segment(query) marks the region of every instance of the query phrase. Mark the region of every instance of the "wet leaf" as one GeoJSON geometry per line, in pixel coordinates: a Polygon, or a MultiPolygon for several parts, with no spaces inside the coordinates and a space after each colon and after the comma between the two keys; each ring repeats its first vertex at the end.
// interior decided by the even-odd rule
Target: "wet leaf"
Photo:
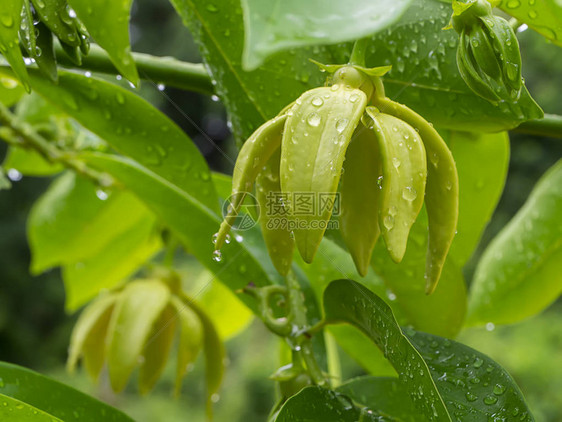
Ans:
{"type": "Polygon", "coordinates": [[[539,181],[524,205],[515,216],[490,243],[479,262],[474,276],[469,303],[469,312],[468,325],[476,325],[491,322],[498,324],[514,323],[540,312],[557,299],[562,291],[560,271],[560,260],[562,256],[562,233],[559,219],[562,212],[562,161],[558,161],[539,181]]]}
{"type": "MultiPolygon", "coordinates": [[[[66,422],[98,422],[102,420],[109,422],[133,422],[130,418],[120,411],[79,391],[25,368],[5,362],[0,362],[0,377],[2,381],[2,395],[6,396],[35,408],[66,422]]],[[[7,420],[3,416],[1,420],[7,420]]]]}
{"type": "Polygon", "coordinates": [[[245,20],[245,43],[243,63],[246,70],[254,70],[268,57],[281,50],[309,45],[330,44],[362,38],[372,34],[388,26],[400,17],[410,4],[412,0],[373,0],[351,0],[344,2],[326,2],[321,0],[297,1],[288,0],[278,3],[274,8],[270,3],[259,0],[242,0],[245,20]]]}

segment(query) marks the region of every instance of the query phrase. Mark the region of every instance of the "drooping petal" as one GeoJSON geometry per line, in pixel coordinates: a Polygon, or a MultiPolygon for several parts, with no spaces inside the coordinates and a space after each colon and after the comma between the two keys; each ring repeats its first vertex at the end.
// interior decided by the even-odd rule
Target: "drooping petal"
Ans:
{"type": "Polygon", "coordinates": [[[220,227],[219,231],[215,240],[215,249],[219,250],[223,245],[247,193],[251,191],[256,178],[259,173],[275,151],[280,147],[283,129],[287,118],[287,113],[270,120],[259,127],[245,143],[241,149],[236,162],[233,174],[231,202],[228,213],[220,227]]]}
{"type": "Polygon", "coordinates": [[[290,111],[282,141],[280,174],[282,191],[287,195],[287,202],[290,211],[289,216],[298,250],[306,262],[311,262],[319,245],[331,216],[346,150],[354,131],[358,124],[367,102],[366,94],[360,90],[341,85],[310,89],[298,99],[294,108],[290,111]]]}
{"type": "Polygon", "coordinates": [[[370,264],[372,252],[380,234],[379,221],[379,212],[381,197],[381,188],[378,181],[382,176],[382,164],[377,140],[373,131],[363,125],[359,125],[347,150],[346,159],[343,165],[344,171],[340,185],[341,201],[340,231],[360,275],[365,276],[370,264]]]}
{"type": "Polygon", "coordinates": [[[409,232],[423,205],[427,173],[426,153],[421,138],[414,128],[400,119],[384,113],[378,113],[375,108],[370,107],[366,109],[373,122],[373,129],[379,144],[382,161],[383,178],[382,183],[382,196],[379,217],[379,222],[386,245],[392,259],[396,262],[400,262],[405,254],[409,232]]]}
{"type": "Polygon", "coordinates": [[[279,174],[281,152],[279,148],[266,164],[263,169],[258,175],[256,181],[256,194],[260,210],[260,218],[259,220],[265,242],[270,256],[275,267],[280,274],[287,275],[291,266],[294,247],[294,241],[291,235],[288,224],[287,208],[284,207],[279,174]]]}

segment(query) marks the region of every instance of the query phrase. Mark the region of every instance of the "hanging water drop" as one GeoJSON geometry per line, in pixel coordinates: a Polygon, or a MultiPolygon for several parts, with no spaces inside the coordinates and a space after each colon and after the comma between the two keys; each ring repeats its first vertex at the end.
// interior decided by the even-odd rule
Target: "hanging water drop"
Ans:
{"type": "Polygon", "coordinates": [[[212,256],[212,260],[216,262],[221,262],[222,260],[222,254],[220,250],[214,250],[212,256]]]}

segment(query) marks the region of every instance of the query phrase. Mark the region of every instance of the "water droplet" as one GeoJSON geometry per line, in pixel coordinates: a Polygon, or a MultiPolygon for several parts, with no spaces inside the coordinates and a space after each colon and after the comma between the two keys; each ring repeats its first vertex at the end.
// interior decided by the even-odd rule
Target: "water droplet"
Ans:
{"type": "Polygon", "coordinates": [[[397,170],[400,167],[401,163],[401,162],[397,157],[393,157],[392,160],[393,165],[397,170]]]}
{"type": "Polygon", "coordinates": [[[307,122],[310,126],[314,127],[318,127],[321,121],[321,116],[317,113],[315,112],[311,112],[307,118],[307,122]]]}
{"type": "Polygon", "coordinates": [[[125,102],[125,98],[123,94],[119,92],[116,95],[116,100],[119,104],[123,105],[125,102]]]}
{"type": "Polygon", "coordinates": [[[489,331],[493,331],[495,328],[495,324],[491,322],[490,322],[486,324],[486,330],[489,331]]]}
{"type": "Polygon", "coordinates": [[[324,104],[324,100],[322,98],[317,96],[312,99],[311,104],[317,107],[319,107],[323,105],[324,104]]]}
{"type": "Polygon", "coordinates": [[[157,87],[158,91],[162,91],[161,92],[165,90],[166,86],[164,85],[166,84],[161,83],[157,84],[157,87]]]}
{"type": "Polygon", "coordinates": [[[336,129],[338,133],[342,133],[346,128],[348,124],[349,120],[346,118],[342,118],[344,119],[339,119],[336,123],[336,129]]]}
{"type": "Polygon", "coordinates": [[[511,9],[515,9],[519,7],[520,7],[520,1],[518,0],[509,0],[506,5],[507,5],[507,7],[511,9]]]}
{"type": "Polygon", "coordinates": [[[484,399],[484,403],[487,405],[492,405],[498,402],[498,398],[492,395],[487,395],[484,399]]]}
{"type": "Polygon", "coordinates": [[[0,22],[3,23],[1,24],[7,28],[11,28],[13,26],[14,22],[14,21],[11,15],[7,14],[2,14],[0,17],[0,22]]]}
{"type": "Polygon", "coordinates": [[[219,11],[219,10],[216,5],[212,4],[208,4],[207,6],[207,10],[210,12],[215,13],[219,11]]]}
{"type": "Polygon", "coordinates": [[[359,96],[358,94],[354,93],[351,96],[350,94],[349,101],[352,103],[354,103],[358,101],[360,97],[359,96]]]}
{"type": "Polygon", "coordinates": [[[388,214],[383,218],[383,223],[386,229],[389,231],[394,227],[394,218],[392,215],[388,214]]]}
{"type": "Polygon", "coordinates": [[[214,250],[212,256],[213,261],[217,262],[221,262],[222,260],[222,254],[220,250],[214,250]]]}
{"type": "Polygon", "coordinates": [[[213,234],[212,239],[212,244],[215,245],[216,245],[218,237],[218,233],[214,233],[216,234],[213,234]]]}
{"type": "Polygon", "coordinates": [[[412,187],[405,187],[402,191],[402,198],[410,202],[414,201],[417,197],[417,191],[412,187]]]}
{"type": "Polygon", "coordinates": [[[18,170],[12,168],[7,171],[7,175],[10,180],[16,182],[22,180],[23,176],[18,170]]]}
{"type": "Polygon", "coordinates": [[[97,189],[99,190],[96,190],[96,196],[102,201],[104,201],[108,199],[109,195],[107,192],[101,189],[97,189]]]}
{"type": "Polygon", "coordinates": [[[467,392],[466,394],[466,398],[469,402],[473,402],[477,400],[478,398],[479,397],[470,392],[467,392]]]}
{"type": "Polygon", "coordinates": [[[505,393],[506,389],[506,388],[504,385],[500,384],[496,384],[493,388],[493,393],[496,395],[501,395],[505,393]]]}
{"type": "Polygon", "coordinates": [[[226,244],[230,244],[231,242],[231,236],[228,234],[226,234],[225,238],[225,242],[226,244]]]}

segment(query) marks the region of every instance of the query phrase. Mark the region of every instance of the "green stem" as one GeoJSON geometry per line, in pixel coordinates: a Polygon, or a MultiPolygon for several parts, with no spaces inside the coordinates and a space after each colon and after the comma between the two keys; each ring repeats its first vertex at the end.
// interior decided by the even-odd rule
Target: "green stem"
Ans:
{"type": "Polygon", "coordinates": [[[31,148],[39,153],[43,158],[52,163],[61,163],[66,167],[92,180],[100,186],[107,187],[112,184],[112,180],[106,175],[93,170],[89,168],[82,162],[71,157],[65,152],[60,150],[36,132],[31,125],[21,121],[13,114],[9,110],[7,107],[0,103],[0,123],[6,126],[12,130],[14,134],[21,138],[23,142],[23,146],[31,148]]]}
{"type": "Polygon", "coordinates": [[[513,132],[548,137],[562,139],[562,115],[545,114],[544,119],[532,120],[523,123],[511,131],[513,132]]]}
{"type": "Polygon", "coordinates": [[[354,44],[349,63],[350,64],[365,67],[365,58],[370,38],[361,38],[363,39],[356,40],[354,44]]]}
{"type": "MultiPolygon", "coordinates": [[[[305,331],[308,325],[303,294],[298,281],[293,272],[291,270],[287,277],[287,286],[289,293],[290,309],[292,310],[294,318],[293,322],[297,332],[305,331]]],[[[315,358],[312,343],[306,332],[305,335],[297,336],[296,343],[297,351],[302,358],[308,370],[309,375],[316,385],[326,385],[326,380],[315,358]]]]}
{"type": "MultiPolygon", "coordinates": [[[[138,53],[133,53],[133,57],[137,66],[139,72],[139,76],[143,79],[165,84],[165,85],[190,91],[194,91],[209,95],[213,95],[215,91],[212,81],[209,75],[202,64],[196,64],[184,62],[178,60],[170,57],[157,57],[146,54],[138,53]]],[[[104,50],[100,47],[92,44],[89,54],[82,57],[82,63],[79,68],[90,71],[115,75],[119,73],[104,50]]],[[[77,67],[64,52],[61,47],[56,45],[56,55],[58,63],[66,67],[75,68],[77,67]]]]}

